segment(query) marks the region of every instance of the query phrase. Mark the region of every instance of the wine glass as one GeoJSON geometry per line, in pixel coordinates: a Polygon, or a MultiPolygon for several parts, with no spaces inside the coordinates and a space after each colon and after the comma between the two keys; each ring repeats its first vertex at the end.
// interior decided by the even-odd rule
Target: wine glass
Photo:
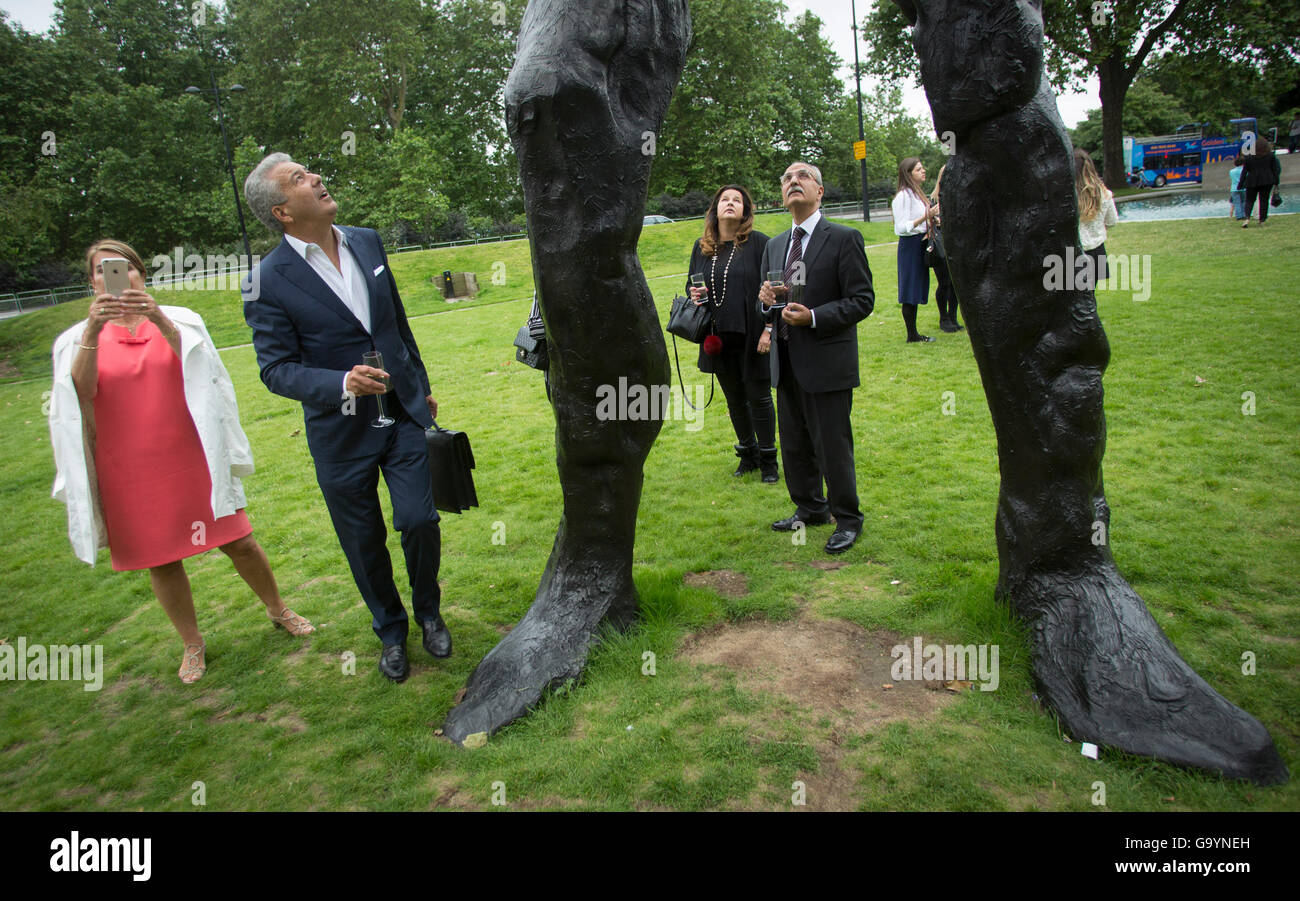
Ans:
{"type": "MultiPolygon", "coordinates": [[[[369,424],[375,428],[385,428],[393,425],[395,421],[386,415],[383,394],[375,395],[378,404],[379,416],[369,424]]],[[[363,354],[363,364],[380,370],[384,369],[382,354],[377,351],[368,351],[363,354]]],[[[389,377],[374,377],[383,384],[386,392],[391,391],[391,381],[389,377]]]]}

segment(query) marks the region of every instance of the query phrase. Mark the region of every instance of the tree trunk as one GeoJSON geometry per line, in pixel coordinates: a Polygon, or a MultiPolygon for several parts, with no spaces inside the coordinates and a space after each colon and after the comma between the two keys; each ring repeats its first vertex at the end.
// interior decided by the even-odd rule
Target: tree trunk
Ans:
{"type": "Polygon", "coordinates": [[[683,66],[691,31],[686,0],[600,0],[530,0],[522,22],[516,61],[506,86],[507,124],[520,164],[538,294],[548,340],[550,394],[557,421],[557,461],[565,505],[553,549],[532,606],[517,626],[486,656],[471,675],[462,702],[449,713],[443,732],[458,744],[474,733],[491,733],[528,711],[548,688],[578,677],[603,619],[620,628],[634,619],[638,603],[630,571],[645,459],[662,425],[662,408],[649,419],[603,420],[596,415],[600,387],[624,385],[664,395],[669,389],[668,359],[658,316],[636,254],[655,139],[683,66]]]}
{"type": "Polygon", "coordinates": [[[1124,164],[1123,143],[1123,113],[1126,94],[1133,77],[1126,71],[1122,58],[1111,57],[1105,60],[1098,66],[1103,129],[1104,182],[1112,191],[1127,186],[1127,172],[1124,164]]]}
{"type": "Polygon", "coordinates": [[[1045,287],[1045,271],[1078,257],[1077,214],[1069,141],[1042,69],[1042,21],[1036,7],[1008,0],[947,0],[902,1],[915,21],[913,37],[937,132],[954,131],[957,145],[942,182],[943,233],[952,276],[997,433],[1001,478],[996,521],[1000,571],[997,593],[1029,628],[1033,672],[1040,694],[1073,738],[1266,784],[1286,781],[1287,771],[1262,723],[1221,697],[1185,663],[1117,569],[1108,547],[1109,512],[1101,481],[1105,439],[1102,376],[1110,354],[1092,291],[1070,277],[1057,291],[1045,287]]]}

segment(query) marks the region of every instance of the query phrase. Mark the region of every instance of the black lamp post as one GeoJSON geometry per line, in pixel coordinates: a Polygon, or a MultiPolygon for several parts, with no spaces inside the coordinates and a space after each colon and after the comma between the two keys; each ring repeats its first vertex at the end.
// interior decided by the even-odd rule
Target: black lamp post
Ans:
{"type": "MultiPolygon", "coordinates": [[[[245,265],[252,266],[252,256],[237,185],[235,173],[220,101],[220,93],[215,80],[215,74],[210,71],[212,84],[210,91],[214,98],[223,141],[226,162],[231,181],[244,249],[245,265]]],[[[209,92],[194,86],[188,86],[184,92],[195,95],[209,92]]],[[[234,84],[226,91],[230,94],[245,91],[242,85],[234,84]]]]}
{"type": "MultiPolygon", "coordinates": [[[[858,25],[856,17],[856,5],[855,0],[851,0],[851,13],[853,20],[853,25],[857,106],[859,125],[859,140],[865,145],[865,135],[864,131],[860,73],[858,55],[858,25]]],[[[865,157],[860,161],[862,197],[863,222],[870,222],[869,200],[867,184],[867,169],[865,157]]]]}

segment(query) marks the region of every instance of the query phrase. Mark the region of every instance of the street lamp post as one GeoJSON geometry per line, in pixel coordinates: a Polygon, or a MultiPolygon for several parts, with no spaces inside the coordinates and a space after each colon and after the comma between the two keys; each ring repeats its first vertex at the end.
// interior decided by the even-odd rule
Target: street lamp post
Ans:
{"type": "MultiPolygon", "coordinates": [[[[856,17],[856,5],[855,0],[851,0],[851,12],[853,20],[854,49],[855,61],[854,60],[857,101],[857,108],[859,124],[859,140],[865,144],[865,138],[862,101],[860,72],[858,54],[858,25],[856,17]]],[[[860,167],[862,198],[863,222],[870,222],[869,200],[867,184],[867,170],[865,156],[860,162],[860,167]]]]}
{"type": "MultiPolygon", "coordinates": [[[[236,180],[235,172],[220,100],[220,90],[217,86],[214,73],[210,70],[211,86],[210,90],[214,98],[223,141],[224,152],[231,183],[243,243],[245,265],[252,266],[252,256],[236,180]]],[[[186,87],[186,93],[198,95],[206,91],[195,86],[186,87]]],[[[235,84],[228,89],[229,94],[245,91],[242,85],[235,84]]]]}

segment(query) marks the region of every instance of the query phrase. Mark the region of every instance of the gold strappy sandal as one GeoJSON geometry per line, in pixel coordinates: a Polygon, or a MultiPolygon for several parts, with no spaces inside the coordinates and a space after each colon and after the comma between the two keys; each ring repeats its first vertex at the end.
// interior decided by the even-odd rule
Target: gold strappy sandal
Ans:
{"type": "Polygon", "coordinates": [[[197,645],[185,645],[183,661],[178,674],[181,681],[186,684],[191,684],[201,679],[206,672],[205,653],[206,646],[202,643],[197,645]]]}
{"type": "Polygon", "coordinates": [[[315,627],[305,618],[295,613],[286,607],[280,616],[268,615],[277,628],[283,628],[293,636],[302,636],[315,632],[315,627]]]}

